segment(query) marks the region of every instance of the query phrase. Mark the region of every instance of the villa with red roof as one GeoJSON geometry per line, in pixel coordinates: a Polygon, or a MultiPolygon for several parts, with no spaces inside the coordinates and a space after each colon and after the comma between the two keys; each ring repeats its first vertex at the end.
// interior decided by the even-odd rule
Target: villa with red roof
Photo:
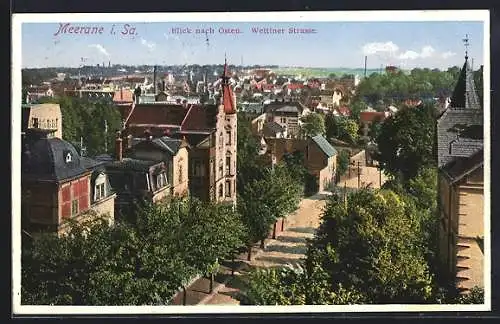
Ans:
{"type": "Polygon", "coordinates": [[[181,104],[173,104],[161,102],[141,103],[136,97],[133,104],[119,106],[123,121],[123,128],[122,137],[143,138],[159,138],[167,136],[171,138],[185,139],[189,147],[188,158],[188,178],[189,194],[204,200],[230,203],[234,204],[236,200],[236,156],[237,130],[236,99],[229,81],[229,76],[226,62],[219,86],[219,95],[216,103],[189,104],[185,102],[181,104]]]}

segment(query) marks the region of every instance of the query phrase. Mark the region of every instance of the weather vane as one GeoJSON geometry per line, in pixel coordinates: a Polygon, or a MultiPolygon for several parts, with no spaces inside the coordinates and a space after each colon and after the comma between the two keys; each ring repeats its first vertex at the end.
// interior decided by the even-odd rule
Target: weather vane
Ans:
{"type": "Polygon", "coordinates": [[[470,44],[469,43],[469,39],[468,34],[466,34],[464,39],[463,40],[465,48],[465,57],[467,60],[468,56],[468,48],[470,44]]]}

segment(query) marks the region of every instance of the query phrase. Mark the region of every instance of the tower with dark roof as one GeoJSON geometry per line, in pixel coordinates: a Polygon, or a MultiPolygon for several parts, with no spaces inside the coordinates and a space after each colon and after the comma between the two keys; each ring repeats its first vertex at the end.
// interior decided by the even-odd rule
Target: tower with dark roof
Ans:
{"type": "MultiPolygon", "coordinates": [[[[475,286],[483,287],[484,283],[484,274],[483,270],[484,254],[478,238],[484,238],[484,209],[483,126],[483,114],[482,105],[478,97],[473,77],[473,72],[469,65],[469,58],[466,51],[464,64],[461,70],[449,105],[437,120],[438,187],[439,237],[438,257],[441,264],[441,278],[447,281],[454,281],[455,285],[459,292],[463,293],[475,286]]],[[[463,40],[468,47],[468,36],[463,40]]]]}
{"type": "Polygon", "coordinates": [[[483,147],[483,110],[477,94],[472,71],[468,61],[468,55],[466,54],[464,64],[460,72],[458,80],[454,89],[450,104],[446,110],[440,115],[437,121],[437,140],[438,166],[442,167],[453,160],[458,157],[467,157],[472,155],[483,147]]]}

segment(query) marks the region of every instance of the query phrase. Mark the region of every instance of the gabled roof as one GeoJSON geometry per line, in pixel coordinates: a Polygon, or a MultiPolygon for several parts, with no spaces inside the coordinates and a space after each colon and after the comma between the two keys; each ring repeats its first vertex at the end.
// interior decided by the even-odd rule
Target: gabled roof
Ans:
{"type": "Polygon", "coordinates": [[[302,113],[304,109],[308,108],[306,107],[299,102],[291,102],[275,101],[264,107],[264,111],[267,113],[279,112],[280,113],[302,113]]]}
{"type": "Polygon", "coordinates": [[[337,152],[333,146],[326,140],[326,138],[321,135],[318,135],[310,138],[314,141],[327,157],[331,157],[337,154],[337,152]]]}
{"type": "Polygon", "coordinates": [[[216,122],[215,118],[217,113],[217,107],[214,105],[208,105],[202,106],[196,105],[192,105],[186,115],[184,120],[182,121],[181,128],[181,132],[196,131],[210,131],[216,127],[216,122]]]}
{"type": "Polygon", "coordinates": [[[143,160],[127,158],[122,159],[124,160],[118,161],[114,161],[110,163],[106,164],[106,169],[114,169],[127,170],[143,172],[147,172],[153,167],[157,166],[161,166],[164,164],[163,162],[143,160]]]}
{"type": "Polygon", "coordinates": [[[273,121],[270,122],[266,123],[265,123],[263,128],[263,132],[265,136],[275,136],[280,133],[284,132],[284,128],[279,124],[273,121]]]}
{"type": "Polygon", "coordinates": [[[189,110],[182,105],[170,104],[136,104],[132,111],[126,124],[136,124],[145,125],[149,124],[154,125],[158,124],[173,125],[181,125],[188,111],[189,110]]]}
{"type": "Polygon", "coordinates": [[[183,142],[181,139],[172,138],[167,136],[162,136],[164,137],[155,138],[151,140],[147,139],[142,139],[136,142],[133,147],[139,148],[143,145],[148,145],[152,144],[162,150],[167,152],[172,155],[176,155],[180,148],[183,142]]]}
{"type": "Polygon", "coordinates": [[[484,155],[483,148],[471,156],[469,157],[458,158],[450,162],[440,169],[448,176],[452,183],[456,183],[472,172],[483,166],[484,160],[484,155]]]}

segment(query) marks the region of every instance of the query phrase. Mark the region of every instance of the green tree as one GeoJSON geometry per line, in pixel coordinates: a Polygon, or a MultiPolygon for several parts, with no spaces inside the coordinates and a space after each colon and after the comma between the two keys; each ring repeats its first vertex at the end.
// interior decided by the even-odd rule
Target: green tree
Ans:
{"type": "Polygon", "coordinates": [[[248,253],[248,259],[251,259],[252,244],[260,240],[263,248],[264,241],[269,234],[271,225],[297,208],[303,189],[300,183],[296,181],[288,170],[283,164],[279,164],[272,170],[267,170],[263,179],[255,180],[247,184],[239,198],[238,208],[248,232],[247,241],[248,253]]]}
{"type": "Polygon", "coordinates": [[[325,119],[323,115],[319,113],[309,113],[301,118],[302,126],[301,124],[300,132],[303,137],[307,137],[311,136],[312,137],[318,135],[324,135],[326,131],[325,124],[325,119]]]}
{"type": "Polygon", "coordinates": [[[257,159],[258,155],[259,144],[252,135],[250,122],[239,114],[238,113],[237,134],[237,170],[238,168],[237,177],[237,190],[240,195],[246,184],[255,179],[261,179],[263,176],[262,168],[259,164],[257,159]]]}
{"type": "Polygon", "coordinates": [[[359,126],[357,122],[351,119],[345,118],[338,118],[337,122],[338,128],[338,137],[339,139],[353,144],[356,143],[356,142],[358,138],[359,126]]]}
{"type": "Polygon", "coordinates": [[[483,304],[484,302],[484,289],[481,287],[475,286],[467,293],[457,298],[457,303],[462,304],[483,304]]]}
{"type": "Polygon", "coordinates": [[[400,177],[404,182],[415,177],[421,168],[428,167],[432,167],[436,164],[435,147],[435,108],[431,105],[425,105],[417,108],[404,108],[398,111],[398,113],[385,120],[382,127],[379,135],[376,140],[378,144],[378,152],[374,153],[374,158],[378,161],[383,170],[394,177],[400,177]]]}
{"type": "Polygon", "coordinates": [[[432,280],[422,249],[423,241],[420,224],[415,214],[415,206],[406,202],[393,192],[385,190],[373,191],[365,189],[349,195],[344,202],[340,196],[334,196],[328,203],[323,216],[323,220],[308,252],[307,267],[311,267],[318,262],[328,274],[328,279],[333,286],[340,285],[348,290],[355,289],[371,303],[391,303],[430,302],[432,297],[432,280]]]}
{"type": "Polygon", "coordinates": [[[334,138],[338,138],[339,130],[339,129],[337,121],[337,117],[331,113],[328,113],[325,117],[325,133],[327,138],[329,139],[334,138]]]}
{"type": "Polygon", "coordinates": [[[340,150],[337,160],[337,167],[338,175],[340,176],[344,175],[347,171],[349,167],[350,161],[350,154],[348,150],[340,150]]]}

